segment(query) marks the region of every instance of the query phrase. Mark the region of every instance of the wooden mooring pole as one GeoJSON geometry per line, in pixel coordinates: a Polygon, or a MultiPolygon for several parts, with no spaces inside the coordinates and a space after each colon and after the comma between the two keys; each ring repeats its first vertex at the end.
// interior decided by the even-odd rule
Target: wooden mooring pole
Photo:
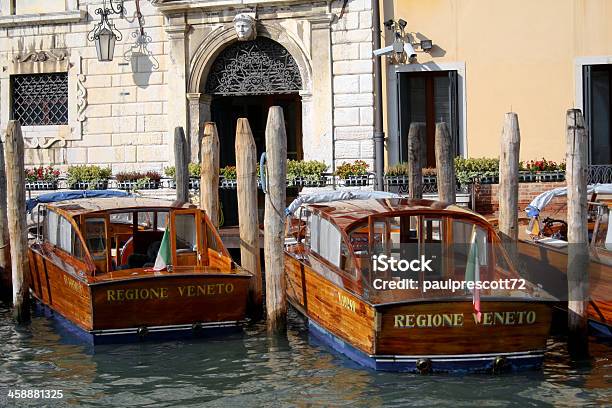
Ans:
{"type": "MultiPolygon", "coordinates": [[[[502,241],[507,244],[515,243],[518,239],[518,185],[520,142],[520,131],[517,113],[510,112],[505,114],[501,140],[501,151],[499,165],[499,229],[502,241]]],[[[516,252],[510,256],[515,259],[516,252]]]]}
{"type": "Polygon", "coordinates": [[[10,301],[12,294],[10,251],[10,246],[8,225],[7,212],[7,185],[4,154],[4,144],[0,141],[0,299],[10,301]]]}
{"type": "Polygon", "coordinates": [[[264,225],[264,247],[266,291],[267,326],[269,332],[280,332],[285,330],[287,308],[285,294],[284,247],[284,234],[285,218],[284,211],[286,204],[286,171],[287,153],[286,132],[282,108],[278,106],[272,106],[269,111],[265,133],[267,162],[266,171],[266,185],[264,225]]]}
{"type": "Polygon", "coordinates": [[[188,166],[189,160],[187,143],[183,127],[176,127],[174,133],[175,170],[176,184],[176,200],[180,202],[189,202],[189,177],[188,166]]]}
{"type": "Polygon", "coordinates": [[[262,299],[262,283],[259,240],[259,224],[257,202],[257,155],[255,141],[248,120],[244,118],[239,118],[237,124],[235,145],[236,155],[237,187],[238,213],[239,222],[241,266],[254,275],[249,289],[250,295],[250,316],[257,319],[261,317],[263,308],[262,299]]]}
{"type": "Polygon", "coordinates": [[[206,122],[204,128],[203,136],[201,146],[200,193],[200,208],[206,211],[216,229],[219,227],[219,186],[220,146],[217,128],[215,122],[206,122]]]}
{"type": "Polygon", "coordinates": [[[588,283],[589,279],[588,268],[589,261],[588,244],[587,202],[587,153],[588,139],[582,114],[579,109],[569,109],[566,116],[567,138],[566,170],[567,186],[568,254],[567,276],[568,280],[568,350],[572,356],[579,358],[588,356],[588,329],[587,310],[589,294],[588,283]]]}
{"type": "Polygon", "coordinates": [[[10,251],[12,266],[13,306],[13,316],[18,323],[24,323],[30,321],[29,281],[28,283],[29,269],[26,214],[25,209],[25,184],[24,161],[24,142],[19,122],[12,120],[8,122],[5,143],[5,151],[7,186],[7,215],[10,240],[10,251]]]}
{"type": "Polygon", "coordinates": [[[422,152],[425,147],[422,144],[424,137],[422,136],[425,132],[425,123],[414,122],[410,124],[407,143],[407,147],[409,168],[409,198],[418,199],[422,198],[423,188],[422,177],[423,157],[422,152]]]}
{"type": "Polygon", "coordinates": [[[439,200],[454,204],[456,201],[456,183],[454,165],[454,155],[453,140],[450,135],[448,127],[445,122],[436,123],[435,136],[435,155],[436,161],[437,183],[439,200]]]}

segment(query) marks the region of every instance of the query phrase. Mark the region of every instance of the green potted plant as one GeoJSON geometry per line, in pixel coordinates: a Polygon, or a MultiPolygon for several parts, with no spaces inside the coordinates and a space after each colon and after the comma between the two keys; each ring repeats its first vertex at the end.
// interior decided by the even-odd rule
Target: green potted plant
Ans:
{"type": "Polygon", "coordinates": [[[454,161],[456,176],[460,184],[465,185],[475,182],[475,181],[484,184],[493,184],[499,182],[499,158],[468,158],[456,157],[454,161]]]}
{"type": "Polygon", "coordinates": [[[336,168],[335,175],[342,180],[345,186],[363,186],[368,185],[369,179],[368,171],[369,165],[365,161],[361,160],[357,160],[352,163],[344,162],[336,168]]]}
{"type": "Polygon", "coordinates": [[[188,166],[189,178],[190,176],[189,184],[189,188],[192,189],[198,190],[200,185],[200,173],[201,165],[198,163],[189,163],[188,166]]]}
{"type": "Polygon", "coordinates": [[[408,185],[409,169],[409,163],[405,162],[402,162],[397,164],[389,166],[385,174],[385,181],[387,185],[392,186],[399,186],[408,185]]]}
{"type": "Polygon", "coordinates": [[[324,162],[315,160],[307,161],[287,160],[287,180],[289,185],[311,187],[321,187],[326,185],[326,180],[324,173],[328,167],[324,162]]]}
{"type": "Polygon", "coordinates": [[[26,190],[53,190],[57,189],[58,182],[60,171],[51,166],[38,166],[40,167],[28,168],[25,169],[26,185],[26,190]]]}
{"type": "MultiPolygon", "coordinates": [[[[199,163],[188,163],[188,170],[190,178],[189,183],[189,189],[199,189],[200,181],[200,169],[201,167],[199,163]]],[[[175,166],[169,166],[164,168],[164,173],[167,177],[172,179],[170,183],[170,188],[176,188],[176,170],[175,166]]]]}
{"type": "Polygon", "coordinates": [[[108,189],[108,181],[112,175],[111,167],[102,167],[94,165],[76,165],[74,166],[70,166],[67,171],[67,180],[68,184],[71,189],[108,189]]]}
{"type": "Polygon", "coordinates": [[[224,188],[235,188],[236,186],[237,175],[236,170],[236,166],[232,166],[228,165],[220,169],[220,186],[224,188]]]}
{"type": "Polygon", "coordinates": [[[139,172],[133,171],[131,172],[120,172],[115,175],[119,189],[127,190],[146,189],[158,189],[160,184],[161,174],[155,171],[139,172]]]}

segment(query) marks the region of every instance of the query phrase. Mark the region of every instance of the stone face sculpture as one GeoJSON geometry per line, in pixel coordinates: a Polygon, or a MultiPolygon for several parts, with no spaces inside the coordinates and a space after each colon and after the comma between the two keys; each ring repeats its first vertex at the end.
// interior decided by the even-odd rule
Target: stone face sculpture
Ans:
{"type": "Polygon", "coordinates": [[[236,15],[233,21],[236,33],[239,41],[247,41],[255,39],[256,35],[256,30],[255,19],[251,16],[247,14],[241,13],[236,15]]]}

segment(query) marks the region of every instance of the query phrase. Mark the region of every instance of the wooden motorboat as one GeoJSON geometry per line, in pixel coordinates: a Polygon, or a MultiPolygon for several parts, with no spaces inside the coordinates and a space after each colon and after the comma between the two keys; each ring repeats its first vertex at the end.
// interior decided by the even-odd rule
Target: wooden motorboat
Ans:
{"type": "Polygon", "coordinates": [[[37,220],[36,237],[29,244],[30,288],[35,298],[59,317],[80,329],[79,333],[96,343],[172,336],[181,334],[190,336],[235,328],[245,320],[248,286],[252,275],[234,264],[206,214],[192,205],[184,205],[162,200],[132,197],[78,199],[45,204],[37,220]],[[156,260],[165,259],[166,268],[154,268],[156,260]]]}
{"type": "MultiPolygon", "coordinates": [[[[561,306],[566,308],[568,296],[567,273],[568,254],[567,225],[565,220],[548,216],[544,217],[540,215],[554,197],[565,197],[568,191],[564,188],[559,188],[541,194],[533,200],[526,210],[530,218],[529,224],[520,240],[518,247],[522,263],[529,272],[531,279],[539,284],[556,297],[562,300],[561,306]]],[[[601,184],[589,187],[588,221],[589,253],[589,294],[588,317],[595,334],[612,337],[612,226],[609,221],[610,217],[612,185],[601,184]]]]}
{"type": "Polygon", "coordinates": [[[436,201],[387,198],[337,201],[314,198],[288,208],[287,236],[285,253],[288,301],[307,318],[311,332],[329,346],[366,366],[379,370],[427,372],[432,371],[481,371],[540,367],[551,324],[551,297],[529,282],[523,282],[502,247],[496,233],[483,217],[463,208],[436,201]],[[390,273],[374,267],[382,255],[427,264],[433,268],[390,273]],[[519,280],[522,284],[502,289],[480,288],[452,290],[444,285],[495,281],[500,279],[519,280]],[[408,280],[415,284],[415,288],[408,288],[408,280]],[[431,289],[431,285],[439,285],[437,290],[431,289]]]}

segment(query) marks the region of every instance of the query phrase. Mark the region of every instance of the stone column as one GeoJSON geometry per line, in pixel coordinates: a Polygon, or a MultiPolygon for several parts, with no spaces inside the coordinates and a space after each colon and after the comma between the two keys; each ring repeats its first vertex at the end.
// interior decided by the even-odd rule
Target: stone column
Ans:
{"type": "Polygon", "coordinates": [[[302,108],[303,116],[302,120],[304,128],[303,141],[304,159],[323,159],[329,166],[331,172],[334,160],[332,146],[334,142],[332,116],[333,103],[332,88],[331,26],[331,17],[327,15],[309,20],[311,28],[312,84],[304,83],[302,95],[302,108]]]}
{"type": "MultiPolygon", "coordinates": [[[[302,110],[302,148],[304,157],[302,158],[305,160],[322,160],[321,154],[322,152],[318,149],[313,149],[311,145],[317,136],[315,134],[313,127],[316,121],[313,115],[313,95],[307,91],[300,91],[302,110]]],[[[329,164],[331,164],[330,160],[329,164]]]]}
{"type": "Polygon", "coordinates": [[[189,102],[189,117],[190,121],[189,130],[189,143],[191,147],[190,153],[191,161],[195,163],[199,162],[201,141],[203,136],[203,129],[205,122],[211,121],[211,112],[210,105],[213,98],[209,95],[198,93],[188,93],[187,98],[189,102]]]}
{"type": "MultiPolygon", "coordinates": [[[[176,126],[181,126],[185,130],[185,134],[189,132],[188,121],[188,115],[186,91],[187,65],[187,53],[186,34],[189,27],[184,21],[184,16],[174,18],[169,18],[169,25],[165,30],[167,34],[169,46],[169,64],[167,73],[168,77],[167,81],[168,91],[168,113],[167,117],[168,129],[168,134],[172,135],[176,126]]],[[[172,143],[169,143],[169,155],[168,159],[170,163],[174,163],[174,147],[172,143]]]]}
{"type": "Polygon", "coordinates": [[[188,93],[187,98],[189,102],[189,113],[190,125],[188,134],[188,138],[190,149],[190,161],[195,163],[199,162],[199,156],[201,135],[200,108],[200,93],[188,93]]]}

